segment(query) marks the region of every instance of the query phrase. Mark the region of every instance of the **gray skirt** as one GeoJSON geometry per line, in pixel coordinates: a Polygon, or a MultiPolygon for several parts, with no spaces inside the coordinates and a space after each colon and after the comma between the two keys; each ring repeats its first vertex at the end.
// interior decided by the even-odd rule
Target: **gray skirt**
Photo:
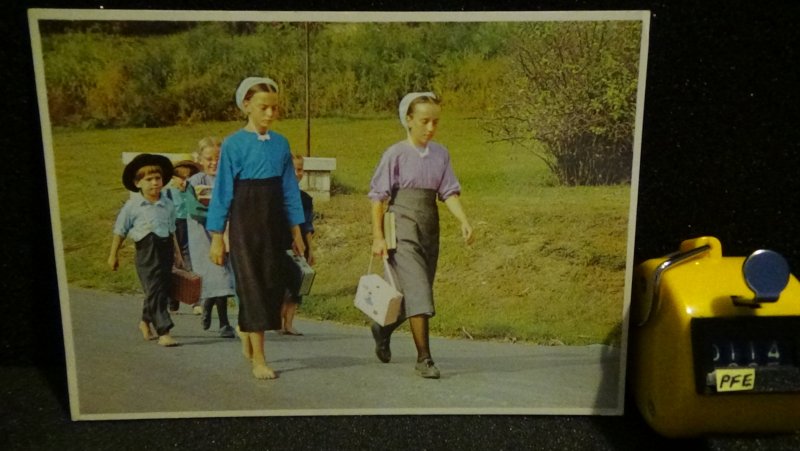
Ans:
{"type": "Polygon", "coordinates": [[[189,240],[189,253],[191,260],[191,266],[194,272],[200,275],[202,279],[201,299],[232,296],[235,292],[233,286],[233,277],[229,260],[222,265],[218,265],[210,260],[209,255],[211,237],[203,224],[189,217],[186,222],[189,240]]]}
{"type": "Polygon", "coordinates": [[[404,294],[404,309],[405,317],[420,315],[434,316],[435,312],[433,296],[433,285],[439,253],[439,222],[436,191],[424,189],[399,189],[390,202],[389,210],[395,212],[396,222],[397,249],[390,252],[389,263],[394,272],[399,291],[404,294]]]}

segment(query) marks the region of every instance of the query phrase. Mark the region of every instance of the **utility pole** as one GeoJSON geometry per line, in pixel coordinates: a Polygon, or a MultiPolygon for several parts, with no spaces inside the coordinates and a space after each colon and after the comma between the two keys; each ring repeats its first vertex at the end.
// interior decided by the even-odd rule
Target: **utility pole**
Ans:
{"type": "Polygon", "coordinates": [[[309,22],[305,22],[305,36],[306,42],[305,63],[305,104],[306,126],[306,156],[311,157],[311,142],[310,109],[310,39],[309,22]]]}

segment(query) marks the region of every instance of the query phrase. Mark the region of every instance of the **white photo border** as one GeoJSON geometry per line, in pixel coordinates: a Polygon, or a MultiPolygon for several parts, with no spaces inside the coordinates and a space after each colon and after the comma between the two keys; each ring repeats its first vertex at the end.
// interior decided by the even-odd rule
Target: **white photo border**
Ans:
{"type": "Polygon", "coordinates": [[[645,10],[615,11],[561,11],[541,12],[509,11],[471,12],[403,12],[261,11],[119,10],[93,9],[29,9],[28,15],[46,171],[53,240],[61,310],[71,416],[75,420],[144,419],[159,418],[277,416],[339,415],[387,415],[470,414],[526,415],[551,414],[574,415],[622,415],[624,407],[628,334],[640,161],[651,12],[645,10]],[[80,411],[80,405],[71,315],[60,211],[53,147],[52,127],[49,112],[39,22],[50,20],[142,21],[275,22],[486,22],[605,21],[613,20],[640,21],[642,26],[640,48],[632,172],[629,209],[624,297],[621,314],[622,327],[617,396],[617,407],[613,409],[573,408],[544,408],[450,409],[445,407],[432,409],[304,409],[288,411],[248,410],[198,412],[162,412],[111,414],[85,414],[80,411]]]}

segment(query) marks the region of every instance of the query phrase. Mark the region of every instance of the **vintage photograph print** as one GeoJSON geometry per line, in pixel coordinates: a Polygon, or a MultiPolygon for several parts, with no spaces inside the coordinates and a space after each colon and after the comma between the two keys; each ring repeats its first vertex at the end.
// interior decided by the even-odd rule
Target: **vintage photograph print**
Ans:
{"type": "Polygon", "coordinates": [[[374,13],[57,10],[37,9],[29,14],[58,275],[72,419],[83,420],[227,416],[434,414],[545,414],[620,415],[623,411],[628,315],[649,26],[647,11],[590,12],[374,13]]]}

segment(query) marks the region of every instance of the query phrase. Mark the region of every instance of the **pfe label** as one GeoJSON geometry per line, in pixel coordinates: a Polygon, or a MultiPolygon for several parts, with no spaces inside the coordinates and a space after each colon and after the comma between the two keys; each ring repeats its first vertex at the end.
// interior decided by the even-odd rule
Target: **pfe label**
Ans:
{"type": "Polygon", "coordinates": [[[715,372],[717,392],[744,391],[753,390],[755,386],[755,368],[731,368],[723,369],[717,368],[715,372]]]}

